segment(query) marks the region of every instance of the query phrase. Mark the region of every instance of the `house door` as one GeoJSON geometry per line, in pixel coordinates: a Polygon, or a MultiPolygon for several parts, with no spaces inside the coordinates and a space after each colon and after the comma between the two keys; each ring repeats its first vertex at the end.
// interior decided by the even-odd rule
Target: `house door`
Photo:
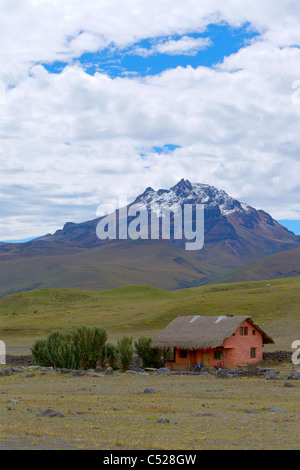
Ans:
{"type": "Polygon", "coordinates": [[[210,367],[210,357],[209,353],[203,353],[203,363],[206,369],[209,369],[210,367]]]}

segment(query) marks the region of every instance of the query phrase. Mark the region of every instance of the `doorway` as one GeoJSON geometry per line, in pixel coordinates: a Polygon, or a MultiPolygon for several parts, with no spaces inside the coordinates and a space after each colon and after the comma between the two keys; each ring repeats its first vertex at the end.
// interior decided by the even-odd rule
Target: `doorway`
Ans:
{"type": "Polygon", "coordinates": [[[206,369],[210,369],[210,354],[206,352],[204,352],[203,355],[203,363],[206,369]]]}

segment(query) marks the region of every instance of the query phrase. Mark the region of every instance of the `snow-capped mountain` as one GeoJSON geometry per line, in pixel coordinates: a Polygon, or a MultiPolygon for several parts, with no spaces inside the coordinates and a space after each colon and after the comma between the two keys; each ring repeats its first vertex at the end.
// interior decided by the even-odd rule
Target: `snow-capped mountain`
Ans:
{"type": "MultiPolygon", "coordinates": [[[[149,187],[128,206],[128,212],[132,205],[145,206],[153,211],[167,210],[186,204],[204,204],[204,244],[201,249],[189,252],[185,250],[186,239],[138,239],[99,240],[96,233],[98,224],[105,219],[100,218],[80,223],[67,222],[62,229],[56,232],[25,243],[5,244],[0,245],[0,294],[49,286],[85,288],[95,290],[133,284],[150,284],[170,289],[207,283],[248,263],[264,258],[263,266],[269,265],[267,256],[283,252],[271,269],[273,277],[295,276],[299,275],[299,264],[294,256],[289,256],[289,253],[298,253],[300,248],[300,238],[282,226],[269,215],[233,198],[224,191],[207,184],[195,183],[183,179],[169,189],[155,190],[149,187]]],[[[264,278],[265,273],[260,270],[251,274],[253,280],[264,278]]],[[[111,214],[116,218],[117,227],[120,220],[120,211],[111,214]]],[[[127,219],[131,224],[132,216],[127,219]]],[[[148,224],[153,220],[149,217],[148,224]]]]}
{"type": "Polygon", "coordinates": [[[204,204],[211,207],[219,207],[221,215],[227,216],[235,212],[247,212],[252,209],[249,205],[242,203],[228,195],[224,190],[220,190],[207,184],[195,183],[183,179],[174,186],[169,189],[160,189],[156,191],[150,187],[147,188],[144,193],[137,197],[133,204],[145,204],[149,209],[158,210],[161,208],[172,210],[175,206],[186,204],[204,204]]]}
{"type": "Polygon", "coordinates": [[[205,233],[205,241],[203,251],[194,254],[200,259],[212,261],[218,263],[239,264],[269,254],[291,248],[296,243],[298,247],[299,238],[282,226],[263,210],[257,210],[246,203],[238,201],[230,196],[224,191],[207,184],[195,183],[183,179],[169,189],[160,189],[156,191],[149,186],[141,195],[137,197],[133,204],[144,205],[149,209],[157,212],[161,209],[172,209],[185,204],[203,204],[205,217],[204,229],[205,233]]]}

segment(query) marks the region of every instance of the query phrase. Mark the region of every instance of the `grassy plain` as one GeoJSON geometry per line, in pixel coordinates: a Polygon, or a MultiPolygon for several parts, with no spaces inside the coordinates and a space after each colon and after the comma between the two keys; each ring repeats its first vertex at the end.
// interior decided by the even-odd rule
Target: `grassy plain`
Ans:
{"type": "Polygon", "coordinates": [[[141,286],[124,287],[106,291],[86,291],[75,289],[46,289],[8,295],[0,299],[0,338],[5,341],[8,348],[28,347],[38,338],[45,337],[54,329],[63,328],[80,324],[102,326],[107,330],[109,341],[113,342],[125,334],[135,337],[143,335],[152,336],[162,329],[175,317],[181,315],[249,315],[275,339],[275,345],[268,345],[267,349],[290,349],[291,344],[299,335],[300,289],[300,277],[277,280],[220,284],[170,291],[163,290],[155,287],[141,286]]]}
{"type": "MultiPolygon", "coordinates": [[[[33,377],[26,377],[27,373],[17,373],[11,376],[0,377],[0,449],[80,449],[131,450],[266,449],[298,449],[300,428],[299,385],[297,380],[292,381],[295,387],[285,387],[285,380],[269,380],[259,377],[225,378],[179,375],[166,376],[162,375],[136,376],[116,373],[112,376],[96,377],[92,376],[74,377],[54,372],[34,371],[33,377]],[[63,413],[63,417],[52,418],[37,416],[48,408],[63,413]],[[269,406],[281,407],[283,411],[268,411],[269,406]],[[156,393],[144,393],[145,387],[152,387],[156,393]],[[15,399],[19,403],[9,403],[8,399],[15,399]],[[164,424],[160,419],[168,419],[164,424]]],[[[216,315],[233,314],[249,315],[275,339],[276,343],[264,349],[290,349],[292,341],[299,338],[300,277],[277,280],[214,285],[171,291],[145,286],[118,288],[110,291],[92,292],[73,289],[47,289],[6,296],[0,299],[0,336],[15,353],[28,352],[31,344],[38,338],[44,337],[52,330],[79,324],[103,326],[107,331],[109,341],[114,341],[126,334],[135,338],[142,335],[153,336],[176,316],[188,314],[216,315]]],[[[284,379],[289,372],[283,368],[280,375],[284,379]]]]}
{"type": "Polygon", "coordinates": [[[299,383],[291,388],[284,387],[285,380],[267,380],[263,378],[226,378],[174,375],[129,376],[125,373],[102,377],[73,377],[53,372],[36,372],[29,378],[23,373],[0,378],[0,449],[58,449],[173,450],[266,449],[299,449],[300,414],[299,405],[299,383]],[[50,408],[61,413],[63,417],[39,417],[40,412],[50,408]],[[268,411],[269,406],[279,407],[284,411],[268,411]],[[156,393],[144,393],[145,387],[152,387],[156,393]],[[18,404],[7,403],[10,398],[16,399],[18,404]],[[162,419],[168,419],[166,423],[158,422],[162,419]]]}

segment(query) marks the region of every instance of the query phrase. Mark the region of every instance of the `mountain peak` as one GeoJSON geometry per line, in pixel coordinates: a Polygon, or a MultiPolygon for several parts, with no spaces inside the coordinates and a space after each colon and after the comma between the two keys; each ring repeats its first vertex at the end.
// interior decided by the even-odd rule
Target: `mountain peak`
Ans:
{"type": "Polygon", "coordinates": [[[176,192],[177,190],[184,191],[190,191],[193,189],[193,185],[192,184],[189,180],[185,180],[183,177],[179,182],[170,189],[176,192]]]}
{"type": "Polygon", "coordinates": [[[227,216],[237,211],[242,212],[248,211],[252,208],[246,204],[241,203],[227,194],[224,190],[220,190],[208,184],[200,183],[193,183],[186,179],[182,178],[181,180],[169,189],[160,189],[156,191],[149,186],[134,202],[145,204],[150,208],[150,205],[156,209],[160,206],[165,208],[175,206],[173,205],[194,204],[204,204],[211,207],[218,207],[221,214],[227,216]]]}

